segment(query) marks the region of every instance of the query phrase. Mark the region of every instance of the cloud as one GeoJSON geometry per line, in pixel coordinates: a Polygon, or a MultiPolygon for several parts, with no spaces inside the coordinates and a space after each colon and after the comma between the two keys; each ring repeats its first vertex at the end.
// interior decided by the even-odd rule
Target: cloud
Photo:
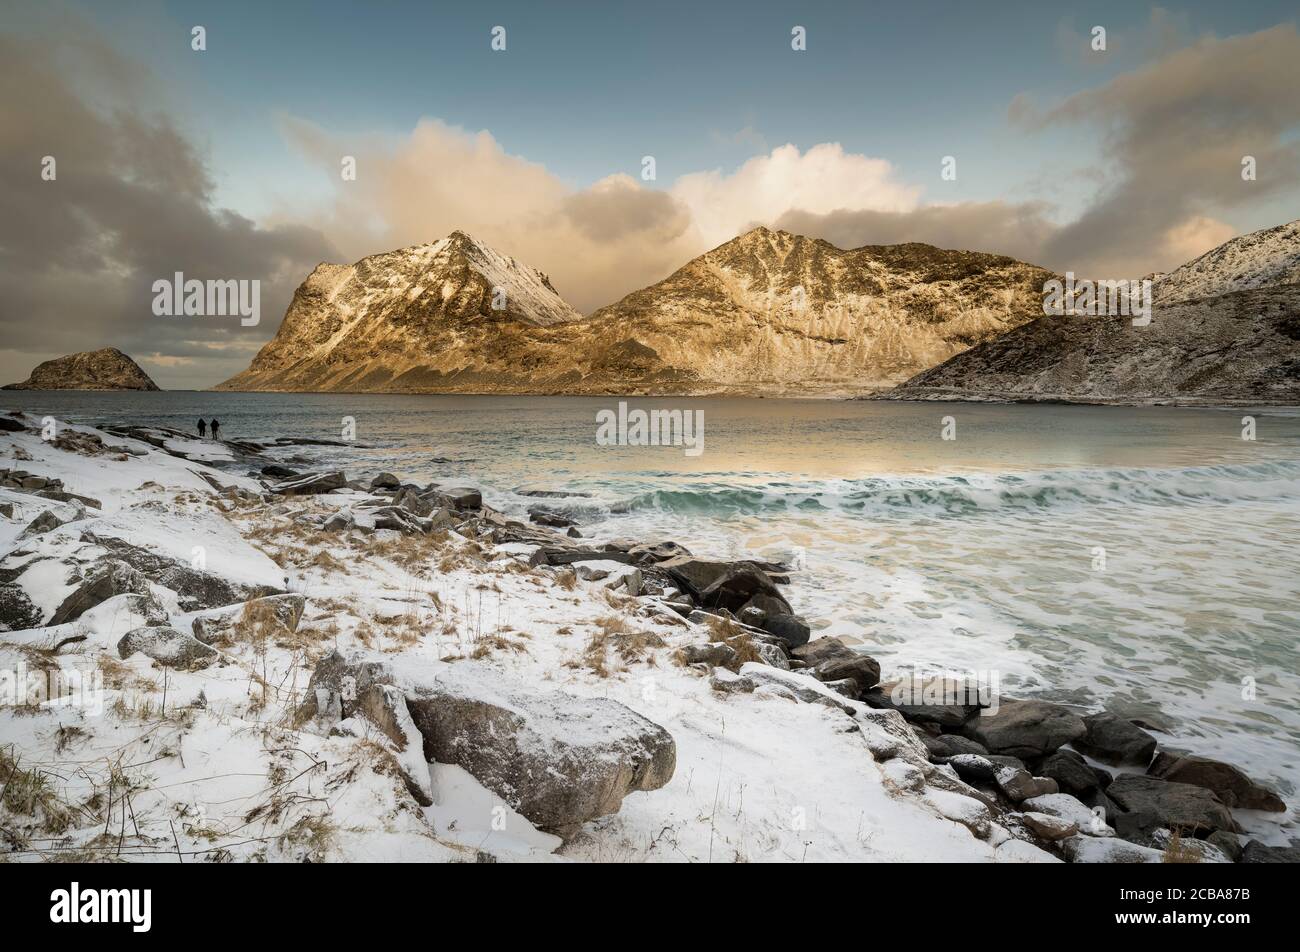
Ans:
{"type": "Polygon", "coordinates": [[[215,357],[205,343],[247,339],[249,349],[269,335],[306,269],[334,252],[319,232],[296,224],[264,229],[237,213],[211,206],[212,180],[199,153],[167,118],[133,111],[119,95],[111,112],[94,106],[95,98],[115,89],[144,87],[148,79],[134,63],[123,60],[74,21],[64,20],[50,37],[0,35],[0,88],[27,92],[0,100],[0,331],[7,346],[0,359],[4,381],[24,379],[35,362],[66,353],[113,345],[137,356],[163,386],[197,386],[243,368],[238,349],[215,357]],[[263,312],[271,328],[243,328],[236,317],[163,318],[152,315],[152,282],[181,270],[187,277],[261,280],[263,312]],[[206,356],[203,380],[145,355],[206,356]],[[41,178],[43,156],[54,157],[56,177],[48,182],[41,178]]]}
{"type": "Polygon", "coordinates": [[[1300,185],[1300,146],[1290,134],[1300,123],[1300,34],[1290,23],[1240,37],[1202,39],[1141,69],[1125,73],[1099,87],[1070,96],[1047,110],[1037,110],[1022,97],[1013,102],[1013,118],[1029,130],[1076,125],[1098,130],[1107,162],[1115,171],[1113,182],[1077,220],[1062,226],[1044,246],[1043,258],[1057,266],[1068,265],[1075,271],[1118,276],[1168,268],[1183,262],[1172,257],[1225,233],[1226,227],[1208,228],[1205,221],[1248,206],[1257,206],[1300,185]],[[1242,181],[1241,161],[1247,155],[1256,157],[1258,180],[1242,181]]]}
{"type": "Polygon", "coordinates": [[[944,248],[979,251],[1008,255],[1032,263],[1038,263],[1044,247],[1058,228],[1048,217],[1050,207],[1040,202],[1014,203],[994,201],[927,206],[906,212],[854,211],[841,210],[818,216],[802,210],[788,212],[777,219],[774,226],[796,233],[821,238],[843,248],[853,248],[865,245],[922,242],[944,248]]]}
{"type": "Polygon", "coordinates": [[[886,160],[845,152],[839,143],[823,143],[802,152],[790,143],[751,159],[729,176],[717,171],[691,173],[678,178],[669,191],[690,211],[694,228],[708,248],[725,242],[754,223],[771,223],[794,209],[815,215],[843,210],[858,211],[902,212],[916,208],[922,189],[895,181],[892,165],[886,160]]]}
{"type": "Polygon", "coordinates": [[[542,166],[506,152],[488,131],[471,132],[431,119],[421,120],[408,137],[348,139],[297,118],[283,121],[286,137],[311,161],[326,171],[334,182],[333,203],[325,212],[312,214],[311,221],[335,241],[347,261],[394,248],[432,241],[459,228],[548,275],[561,296],[580,311],[588,312],[637,288],[661,279],[702,251],[698,237],[688,232],[689,216],[684,206],[666,192],[648,189],[626,174],[610,176],[585,189],[575,190],[542,166]],[[343,155],[356,158],[356,180],[345,182],[339,172],[343,155]]]}

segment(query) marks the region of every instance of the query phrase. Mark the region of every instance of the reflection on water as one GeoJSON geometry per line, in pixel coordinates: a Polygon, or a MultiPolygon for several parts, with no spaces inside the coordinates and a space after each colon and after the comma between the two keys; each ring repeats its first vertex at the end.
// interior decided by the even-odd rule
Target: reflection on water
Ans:
{"type": "Polygon", "coordinates": [[[1241,440],[1241,411],[716,399],[629,400],[631,406],[704,410],[704,453],[692,459],[679,447],[599,447],[595,443],[596,411],[616,406],[617,398],[228,394],[4,394],[0,403],[92,424],[131,420],[191,428],[199,417],[218,416],[227,438],[339,437],[343,417],[355,417],[359,447],[288,447],[277,456],[306,465],[337,464],[359,474],[384,468],[416,481],[451,479],[482,485],[489,503],[520,514],[528,501],[511,490],[524,486],[562,487],[592,494],[574,503],[590,535],[676,539],[701,554],[799,558],[791,599],[821,631],[860,637],[894,673],[913,665],[1000,672],[1004,686],[1095,704],[1117,699],[1155,702],[1181,725],[1169,745],[1225,757],[1293,791],[1300,783],[1300,584],[1300,414],[1286,410],[1257,410],[1257,441],[1241,440]],[[945,416],[955,418],[956,440],[940,439],[945,416]],[[1242,681],[1254,678],[1257,696],[1244,700],[1242,681]]]}

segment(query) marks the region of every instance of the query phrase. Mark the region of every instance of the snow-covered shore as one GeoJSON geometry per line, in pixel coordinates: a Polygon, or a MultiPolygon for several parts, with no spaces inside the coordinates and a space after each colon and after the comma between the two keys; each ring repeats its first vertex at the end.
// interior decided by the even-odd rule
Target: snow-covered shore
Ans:
{"type": "Polygon", "coordinates": [[[144,439],[59,423],[53,440],[35,416],[11,414],[0,438],[6,469],[25,472],[29,487],[0,490],[1,663],[12,684],[60,684],[72,697],[23,699],[0,708],[0,780],[10,775],[0,806],[0,855],[10,859],[509,861],[939,861],[1054,862],[1060,859],[1158,861],[1161,851],[1124,843],[1049,780],[1024,793],[1020,807],[940,758],[898,711],[872,709],[839,681],[810,676],[814,666],[758,630],[683,606],[654,561],[638,564],[617,540],[582,539],[582,547],[607,547],[611,559],[549,560],[537,552],[572,543],[559,532],[507,522],[463,489],[353,480],[318,492],[207,465],[231,458],[219,444],[189,445],[170,437],[144,439]],[[435,764],[426,755],[448,729],[419,706],[443,704],[442,687],[460,683],[464,727],[435,764]],[[355,693],[325,687],[329,665],[379,672],[380,710],[355,693]],[[650,777],[631,750],[651,733],[658,737],[650,777]],[[562,789],[538,808],[542,773],[562,789]],[[590,769],[584,755],[609,759],[610,773],[590,769]],[[568,809],[574,824],[553,820],[568,809]]]}

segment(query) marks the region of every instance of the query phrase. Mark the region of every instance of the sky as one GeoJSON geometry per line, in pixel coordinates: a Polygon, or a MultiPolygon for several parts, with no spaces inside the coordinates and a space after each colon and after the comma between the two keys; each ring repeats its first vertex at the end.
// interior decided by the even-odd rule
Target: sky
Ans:
{"type": "Polygon", "coordinates": [[[1300,41],[1295,3],[771,3],[336,3],[0,2],[0,379],[21,380],[40,359],[111,344],[131,354],[163,387],[206,387],[238,372],[275,331],[294,289],[320,260],[344,262],[464,230],[548,274],[562,297],[585,313],[660,279],[693,257],[759,223],[851,246],[912,240],[1012,255],[1056,270],[1123,278],[1174,267],[1235,235],[1300,217],[1300,41]],[[152,282],[180,271],[187,277],[260,280],[263,312],[256,327],[223,317],[164,318],[152,313],[152,282]],[[1255,156],[1258,177],[1242,181],[1242,156],[1255,156]],[[1093,27],[1106,28],[1106,50],[1093,50],[1093,27]],[[355,158],[356,180],[342,178],[343,156],[355,158]],[[807,48],[792,50],[793,28],[804,27],[807,48]],[[58,162],[54,180],[41,177],[45,156],[58,162]],[[204,28],[206,49],[193,50],[193,27],[204,28]],[[505,50],[491,49],[496,26],[505,28],[505,50]],[[654,157],[654,179],[643,177],[644,157],[654,157]],[[956,178],[941,176],[950,155],[956,178]]]}

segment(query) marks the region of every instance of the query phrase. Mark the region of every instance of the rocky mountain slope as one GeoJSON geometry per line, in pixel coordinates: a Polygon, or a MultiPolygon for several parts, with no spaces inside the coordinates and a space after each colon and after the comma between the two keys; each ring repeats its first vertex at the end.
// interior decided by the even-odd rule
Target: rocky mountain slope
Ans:
{"type": "Polygon", "coordinates": [[[6,390],[131,390],[156,391],[160,389],[144,371],[128,356],[115,348],[109,347],[97,351],[75,353],[43,362],[36,367],[26,381],[5,386],[6,390]]]}
{"type": "Polygon", "coordinates": [[[1160,302],[1167,303],[1217,296],[1235,291],[1300,282],[1300,220],[1234,238],[1163,276],[1155,283],[1154,292],[1160,302]]]}
{"type": "Polygon", "coordinates": [[[891,399],[1030,400],[1117,403],[1300,404],[1300,221],[1236,238],[1156,280],[1151,324],[1134,328],[1129,317],[1042,317],[917,375],[886,395],[891,399]]]}
{"type": "Polygon", "coordinates": [[[760,227],[708,252],[667,278],[583,319],[564,304],[544,276],[458,232],[437,243],[364,259],[353,266],[320,265],[298,290],[276,338],[266,345],[246,372],[222,384],[219,389],[417,392],[734,393],[855,393],[881,389],[1034,317],[1041,308],[1041,287],[1051,274],[1009,258],[912,244],[841,250],[825,242],[760,227]],[[494,287],[506,288],[507,309],[491,308],[494,287]]]}

